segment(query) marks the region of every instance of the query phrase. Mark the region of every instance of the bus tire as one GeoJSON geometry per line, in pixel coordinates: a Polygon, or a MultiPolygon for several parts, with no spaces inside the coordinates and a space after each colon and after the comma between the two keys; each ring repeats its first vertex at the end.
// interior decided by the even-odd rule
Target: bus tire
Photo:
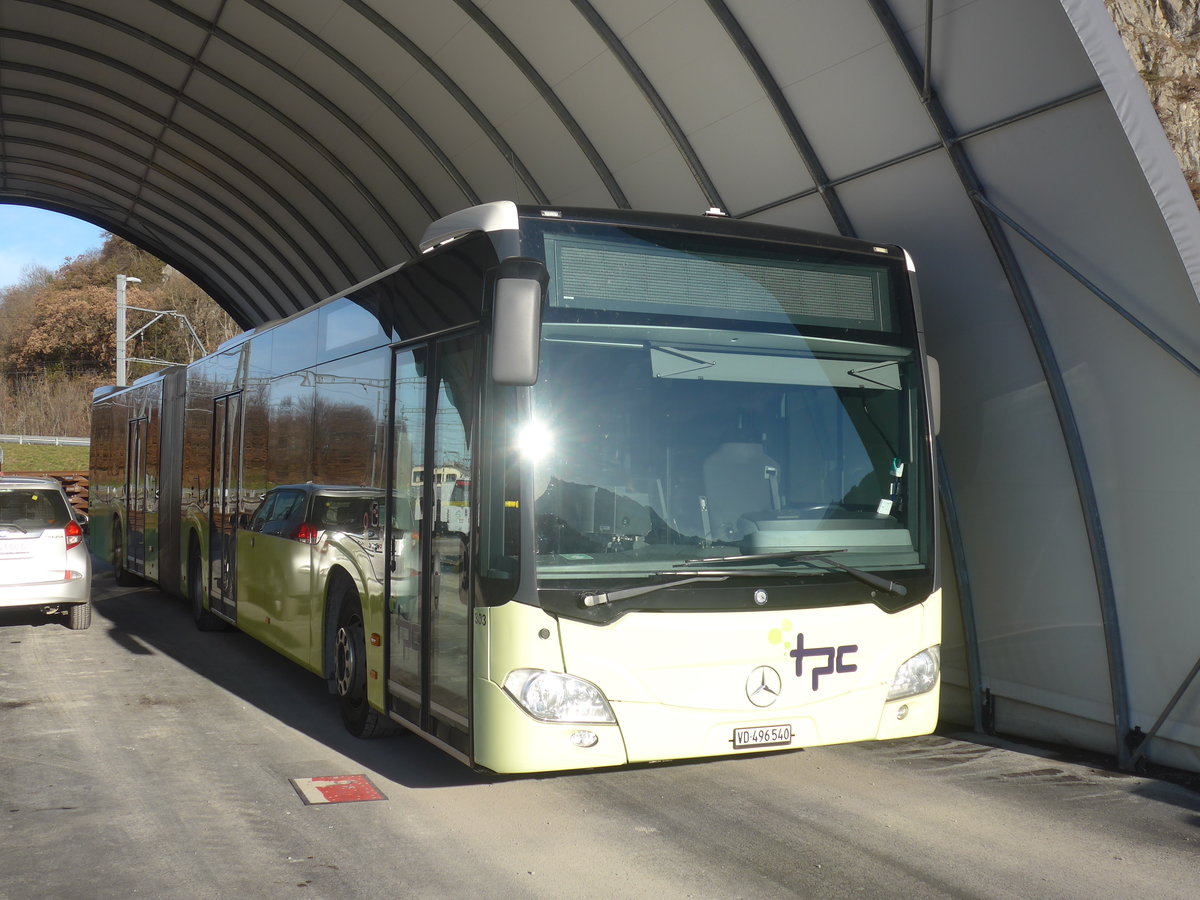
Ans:
{"type": "Polygon", "coordinates": [[[139,580],[137,576],[126,569],[124,563],[123,533],[119,521],[114,521],[112,533],[112,561],[113,576],[117,585],[126,587],[136,585],[139,580]]]}
{"type": "Polygon", "coordinates": [[[85,630],[90,627],[92,616],[92,606],[90,601],[73,605],[69,608],[67,626],[71,630],[85,630]]]}
{"type": "Polygon", "coordinates": [[[343,723],[350,733],[361,738],[372,738],[391,733],[395,730],[388,719],[370,707],[367,694],[366,655],[365,630],[360,599],[357,591],[347,579],[339,578],[330,590],[329,601],[336,611],[336,627],[333,640],[333,677],[343,723]]]}
{"type": "Polygon", "coordinates": [[[200,555],[197,541],[193,536],[189,552],[188,573],[188,593],[192,611],[192,617],[197,629],[203,632],[213,632],[226,630],[229,625],[204,606],[204,591],[200,555]]]}

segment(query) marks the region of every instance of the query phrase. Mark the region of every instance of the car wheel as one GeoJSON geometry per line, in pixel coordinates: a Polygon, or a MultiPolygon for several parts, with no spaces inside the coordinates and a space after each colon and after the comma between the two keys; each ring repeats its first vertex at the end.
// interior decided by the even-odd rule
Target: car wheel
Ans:
{"type": "Polygon", "coordinates": [[[72,605],[69,609],[67,627],[71,630],[84,630],[90,627],[92,616],[92,606],[90,602],[72,605]]]}
{"type": "Polygon", "coordinates": [[[342,579],[330,592],[330,602],[334,604],[337,611],[337,621],[334,642],[333,675],[343,722],[349,733],[362,738],[371,738],[394,732],[394,727],[389,720],[370,707],[367,696],[365,631],[360,599],[354,587],[342,579]]]}
{"type": "Polygon", "coordinates": [[[114,522],[112,534],[112,565],[114,580],[118,586],[132,586],[138,583],[138,577],[124,568],[124,560],[123,535],[119,522],[114,522]]]}
{"type": "Polygon", "coordinates": [[[228,625],[225,621],[214,614],[204,606],[204,591],[201,560],[197,542],[193,539],[189,554],[188,573],[188,592],[194,622],[198,630],[205,632],[211,632],[227,630],[228,625]]]}

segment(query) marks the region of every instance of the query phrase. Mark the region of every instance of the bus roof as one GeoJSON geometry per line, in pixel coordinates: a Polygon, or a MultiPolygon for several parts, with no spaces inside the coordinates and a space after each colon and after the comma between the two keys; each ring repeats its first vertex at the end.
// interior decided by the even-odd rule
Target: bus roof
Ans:
{"type": "Polygon", "coordinates": [[[891,244],[877,244],[854,238],[738,219],[714,209],[700,215],[597,208],[517,205],[510,201],[497,201],[460,210],[435,221],[428,226],[420,241],[421,252],[427,252],[442,244],[474,232],[518,231],[522,220],[538,219],[557,220],[730,236],[774,242],[799,243],[815,248],[903,259],[911,272],[913,268],[911,260],[903,249],[891,244]]]}

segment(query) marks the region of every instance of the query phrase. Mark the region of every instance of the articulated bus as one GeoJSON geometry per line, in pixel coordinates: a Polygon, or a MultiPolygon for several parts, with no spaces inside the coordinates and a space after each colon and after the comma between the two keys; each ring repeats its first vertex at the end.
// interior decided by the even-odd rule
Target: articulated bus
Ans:
{"type": "Polygon", "coordinates": [[[430,225],[419,257],[296,314],[236,337],[202,359],[94,395],[91,532],[94,554],[111,561],[118,580],[145,579],[187,599],[200,629],[237,627],[325,679],[348,729],[360,737],[408,728],[470,766],[502,773],[551,771],[770,751],[929,733],[935,725],[940,691],[940,594],[936,556],[933,445],[938,393],[936,367],[926,357],[911,260],[901,248],[706,215],[693,217],[621,211],[531,208],[500,201],[457,212],[430,225]]]}

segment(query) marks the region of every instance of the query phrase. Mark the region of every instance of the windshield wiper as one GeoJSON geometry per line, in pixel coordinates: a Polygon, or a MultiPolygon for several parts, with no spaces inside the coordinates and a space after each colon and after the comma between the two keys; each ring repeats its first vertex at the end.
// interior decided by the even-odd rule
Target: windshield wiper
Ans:
{"type": "MultiPolygon", "coordinates": [[[[665,589],[696,582],[710,582],[726,580],[730,574],[706,574],[665,583],[630,588],[607,592],[599,592],[585,593],[581,598],[584,606],[592,607],[644,595],[665,589]]],[[[659,574],[675,574],[673,573],[655,573],[659,574]]]]}
{"type": "MultiPolygon", "coordinates": [[[[907,588],[903,585],[862,570],[849,566],[829,558],[827,554],[847,552],[845,548],[820,551],[796,551],[686,560],[675,568],[711,563],[732,564],[743,563],[774,562],[784,563],[791,562],[817,562],[842,571],[864,584],[901,597],[907,595],[907,588]]],[[[720,574],[736,574],[732,572],[720,574]]]]}
{"type": "Polygon", "coordinates": [[[777,561],[784,562],[823,557],[828,554],[847,552],[846,548],[814,551],[789,551],[733,556],[714,557],[690,559],[679,563],[676,567],[690,566],[705,563],[752,563],[777,561]]]}
{"type": "MultiPolygon", "coordinates": [[[[848,552],[844,548],[818,551],[795,551],[693,559],[677,564],[675,569],[712,563],[727,564],[771,562],[817,562],[844,572],[864,584],[901,597],[907,596],[907,588],[903,585],[828,558],[828,554],[848,552]]],[[[757,577],[789,574],[782,570],[764,572],[735,568],[725,569],[713,568],[691,577],[653,585],[647,585],[607,592],[599,591],[585,593],[580,597],[584,606],[593,607],[645,595],[662,590],[697,582],[711,582],[724,581],[731,577],[757,577]]],[[[655,575],[669,575],[675,572],[660,572],[655,575]]]]}

